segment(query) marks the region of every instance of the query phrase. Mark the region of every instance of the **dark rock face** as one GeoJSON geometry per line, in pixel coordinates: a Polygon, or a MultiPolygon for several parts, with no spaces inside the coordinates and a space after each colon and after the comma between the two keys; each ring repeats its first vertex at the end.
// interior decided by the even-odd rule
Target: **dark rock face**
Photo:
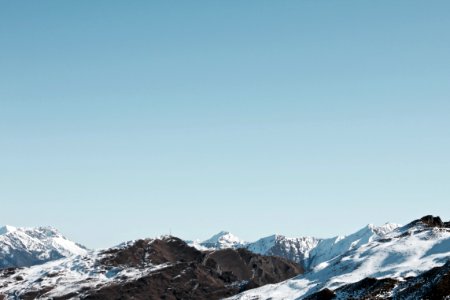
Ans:
{"type": "Polygon", "coordinates": [[[255,254],[245,249],[238,249],[236,250],[228,249],[216,251],[209,254],[205,257],[204,264],[212,266],[215,266],[216,271],[221,273],[225,272],[229,272],[235,275],[239,281],[249,281],[250,286],[259,286],[270,283],[276,283],[295,276],[304,272],[302,268],[297,264],[286,259],[273,256],[264,256],[255,254]]]}
{"type": "Polygon", "coordinates": [[[327,288],[324,289],[318,292],[308,296],[303,299],[305,300],[330,300],[335,298],[336,294],[331,290],[327,288]]]}
{"type": "Polygon", "coordinates": [[[161,240],[139,240],[129,247],[122,249],[112,249],[105,252],[108,256],[102,260],[102,264],[113,266],[124,266],[143,267],[153,264],[172,263],[167,267],[131,282],[106,286],[94,291],[90,291],[84,299],[219,299],[231,296],[245,290],[266,284],[279,282],[304,272],[298,265],[283,258],[265,256],[254,254],[244,249],[235,250],[231,249],[220,250],[204,253],[188,246],[185,242],[177,238],[171,237],[161,240]]]}
{"type": "Polygon", "coordinates": [[[442,300],[450,297],[450,261],[440,267],[436,267],[416,277],[411,277],[406,280],[401,282],[395,279],[387,278],[380,279],[370,278],[366,278],[356,283],[348,284],[333,291],[328,289],[324,289],[305,298],[305,300],[328,300],[337,298],[344,299],[418,299],[442,300]]]}
{"type": "Polygon", "coordinates": [[[82,298],[91,300],[98,299],[152,299],[156,300],[163,299],[219,299],[233,295],[239,292],[239,288],[227,285],[236,277],[230,276],[229,278],[223,277],[207,268],[195,262],[180,262],[175,265],[143,277],[131,282],[127,282],[123,284],[118,283],[106,286],[97,290],[88,292],[86,296],[82,298]]]}
{"type": "Polygon", "coordinates": [[[443,222],[439,216],[433,217],[435,216],[430,215],[426,215],[428,216],[425,216],[420,219],[414,221],[407,225],[409,226],[413,226],[419,224],[423,224],[429,227],[446,228],[450,228],[450,222],[443,222]]]}
{"type": "Polygon", "coordinates": [[[391,290],[395,287],[398,282],[397,280],[389,278],[380,279],[370,278],[366,278],[360,281],[340,288],[334,291],[349,298],[364,299],[370,299],[379,298],[383,299],[388,298],[391,290]]]}

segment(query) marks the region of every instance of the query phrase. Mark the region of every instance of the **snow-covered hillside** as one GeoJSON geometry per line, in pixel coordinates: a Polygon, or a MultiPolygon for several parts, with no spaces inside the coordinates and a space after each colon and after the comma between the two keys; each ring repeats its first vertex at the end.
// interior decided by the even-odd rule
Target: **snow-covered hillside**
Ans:
{"type": "Polygon", "coordinates": [[[355,249],[369,242],[380,238],[398,228],[400,225],[392,223],[387,223],[381,226],[375,226],[372,224],[367,225],[355,233],[345,236],[339,236],[321,240],[310,250],[309,255],[304,262],[305,268],[312,269],[316,266],[335,257],[339,256],[350,250],[355,249]]]}
{"type": "Polygon", "coordinates": [[[5,226],[0,228],[0,268],[29,266],[43,263],[49,261],[73,255],[83,255],[88,252],[84,247],[67,239],[55,229],[50,227],[24,228],[18,228],[11,226],[5,226]]]}
{"type": "Polygon", "coordinates": [[[368,277],[379,278],[391,278],[402,280],[409,277],[418,275],[435,267],[441,266],[450,260],[450,225],[437,221],[428,221],[432,217],[428,216],[402,227],[392,224],[388,224],[378,227],[370,225],[355,233],[346,237],[340,237],[321,241],[310,253],[310,265],[312,269],[306,273],[278,284],[269,285],[240,294],[231,298],[236,300],[259,299],[299,299],[317,292],[325,288],[333,290],[350,283],[354,283],[368,277]]]}

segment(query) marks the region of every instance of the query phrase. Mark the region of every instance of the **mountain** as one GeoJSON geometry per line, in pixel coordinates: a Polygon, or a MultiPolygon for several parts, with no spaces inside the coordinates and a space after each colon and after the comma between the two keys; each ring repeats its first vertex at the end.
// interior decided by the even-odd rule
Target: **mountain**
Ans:
{"type": "Polygon", "coordinates": [[[346,299],[351,296],[357,299],[372,299],[371,293],[378,294],[383,298],[397,294],[399,299],[420,299],[417,295],[428,295],[428,287],[436,286],[444,290],[440,292],[450,296],[450,285],[446,285],[449,281],[449,272],[448,263],[450,259],[450,222],[442,222],[440,217],[426,216],[401,227],[390,224],[379,227],[370,225],[347,237],[335,238],[321,241],[314,249],[310,251],[309,270],[303,274],[276,285],[268,285],[235,296],[230,299],[331,299],[346,299]]]}
{"type": "Polygon", "coordinates": [[[371,240],[377,239],[399,227],[399,224],[387,223],[378,227],[371,224],[352,234],[347,236],[341,236],[325,239],[310,237],[303,237],[291,238],[281,235],[273,235],[262,238],[254,242],[245,242],[228,232],[224,231],[220,232],[204,242],[191,242],[191,244],[201,250],[213,249],[238,248],[244,248],[254,253],[283,257],[298,263],[303,268],[307,270],[314,268],[317,265],[371,240]]]}
{"type": "Polygon", "coordinates": [[[169,236],[156,239],[147,239],[128,242],[107,250],[89,252],[83,256],[74,256],[26,268],[0,270],[0,299],[116,299],[221,299],[249,289],[271,283],[276,283],[301,273],[301,268],[294,263],[282,258],[258,255],[243,249],[227,249],[203,252],[189,246],[183,240],[169,236]]]}
{"type": "Polygon", "coordinates": [[[53,260],[74,255],[83,255],[87,253],[86,248],[67,239],[55,229],[50,227],[24,228],[18,228],[11,226],[5,226],[0,228],[0,269],[12,267],[24,267],[44,263],[53,260]]]}
{"type": "Polygon", "coordinates": [[[310,251],[316,247],[321,240],[316,238],[311,237],[289,238],[282,235],[273,235],[271,236],[260,239],[255,242],[246,244],[245,248],[255,253],[266,255],[272,255],[286,258],[293,261],[298,263],[304,267],[304,261],[308,259],[310,251]]]}
{"type": "Polygon", "coordinates": [[[307,258],[310,250],[316,246],[320,240],[312,237],[289,238],[282,235],[274,235],[262,238],[254,242],[246,242],[229,232],[225,231],[221,231],[210,238],[202,242],[196,241],[187,241],[189,245],[193,246],[200,250],[214,250],[231,248],[232,249],[236,249],[243,248],[255,253],[263,255],[271,255],[286,258],[296,262],[301,265],[305,258],[307,258]]]}
{"type": "Polygon", "coordinates": [[[247,243],[236,236],[227,231],[222,231],[210,238],[202,242],[194,241],[188,241],[188,244],[200,250],[214,250],[230,248],[234,249],[239,248],[243,248],[247,243]]]}

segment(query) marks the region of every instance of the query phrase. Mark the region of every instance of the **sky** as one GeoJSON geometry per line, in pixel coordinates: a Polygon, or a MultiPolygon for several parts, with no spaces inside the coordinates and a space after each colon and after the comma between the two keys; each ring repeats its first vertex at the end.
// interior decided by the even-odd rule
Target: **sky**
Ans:
{"type": "Polygon", "coordinates": [[[275,233],[296,237],[308,235],[326,237],[354,232],[368,223],[382,224],[388,221],[404,224],[429,213],[450,220],[450,2],[417,0],[341,1],[301,0],[289,1],[0,1],[0,224],[19,226],[54,226],[68,237],[89,247],[108,247],[127,240],[170,233],[186,239],[205,239],[221,230],[227,230],[249,241],[275,233]]]}

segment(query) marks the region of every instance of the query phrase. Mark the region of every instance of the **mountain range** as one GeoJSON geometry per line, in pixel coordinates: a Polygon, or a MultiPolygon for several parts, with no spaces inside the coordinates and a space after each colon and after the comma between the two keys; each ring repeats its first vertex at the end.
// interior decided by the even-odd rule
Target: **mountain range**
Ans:
{"type": "Polygon", "coordinates": [[[0,228],[0,299],[220,299],[227,298],[235,300],[264,299],[386,299],[450,299],[450,222],[444,222],[438,217],[426,216],[402,226],[391,222],[380,226],[368,225],[349,235],[323,239],[311,237],[290,238],[280,235],[274,235],[262,238],[254,242],[246,242],[225,230],[202,242],[185,241],[171,236],[130,241],[106,250],[90,250],[67,239],[56,230],[48,227],[30,228],[18,228],[7,226],[0,228]]]}

